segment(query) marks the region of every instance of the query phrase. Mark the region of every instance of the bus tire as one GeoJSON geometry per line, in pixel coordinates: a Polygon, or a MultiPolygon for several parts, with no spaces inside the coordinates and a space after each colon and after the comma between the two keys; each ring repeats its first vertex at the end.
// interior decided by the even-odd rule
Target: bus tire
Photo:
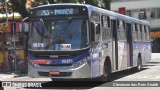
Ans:
{"type": "Polygon", "coordinates": [[[104,64],[103,70],[103,74],[100,78],[100,81],[104,82],[109,81],[110,81],[111,77],[110,79],[111,73],[111,64],[109,60],[106,60],[104,64]]]}
{"type": "Polygon", "coordinates": [[[142,60],[140,56],[138,56],[137,67],[136,66],[136,71],[139,71],[137,72],[141,71],[142,65],[142,60]]]}

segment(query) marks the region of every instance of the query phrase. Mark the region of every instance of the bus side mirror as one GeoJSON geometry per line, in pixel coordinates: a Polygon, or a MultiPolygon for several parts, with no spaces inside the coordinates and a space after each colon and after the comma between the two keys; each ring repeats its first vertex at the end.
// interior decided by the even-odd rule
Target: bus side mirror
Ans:
{"type": "Polygon", "coordinates": [[[95,41],[95,25],[92,21],[91,24],[91,41],[95,41]]]}
{"type": "Polygon", "coordinates": [[[23,22],[22,24],[22,34],[25,40],[28,40],[28,37],[25,33],[25,26],[23,22]]]}

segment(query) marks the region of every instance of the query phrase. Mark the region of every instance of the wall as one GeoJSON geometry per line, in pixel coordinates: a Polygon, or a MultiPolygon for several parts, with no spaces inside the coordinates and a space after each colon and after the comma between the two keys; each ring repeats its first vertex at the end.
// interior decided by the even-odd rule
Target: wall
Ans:
{"type": "Polygon", "coordinates": [[[160,7],[160,0],[138,0],[134,1],[130,1],[116,2],[112,2],[111,5],[111,10],[114,11],[118,10],[119,7],[126,7],[126,9],[131,10],[137,9],[150,8],[160,7]]]}

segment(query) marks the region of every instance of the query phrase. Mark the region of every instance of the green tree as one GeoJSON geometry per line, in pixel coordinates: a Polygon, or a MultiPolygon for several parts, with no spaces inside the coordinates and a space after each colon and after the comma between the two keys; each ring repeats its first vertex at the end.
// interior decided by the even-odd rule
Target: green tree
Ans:
{"type": "Polygon", "coordinates": [[[85,3],[88,4],[95,6],[98,6],[98,1],[96,0],[85,0],[85,3]]]}
{"type": "Polygon", "coordinates": [[[26,0],[9,0],[9,1],[12,5],[14,13],[15,12],[19,12],[21,14],[22,18],[24,18],[28,16],[28,12],[25,6],[26,2],[26,0]]]}
{"type": "MultiPolygon", "coordinates": [[[[19,12],[21,14],[22,18],[28,17],[28,11],[26,7],[26,4],[27,0],[9,0],[8,4],[9,3],[11,3],[12,7],[14,12],[19,12]]],[[[33,0],[35,1],[31,2],[31,6],[34,7],[39,6],[37,5],[47,4],[48,3],[47,0],[33,0]]]]}
{"type": "Polygon", "coordinates": [[[62,3],[69,3],[71,1],[69,0],[62,0],[62,3]]]}
{"type": "MultiPolygon", "coordinates": [[[[5,14],[6,13],[5,8],[5,2],[4,4],[5,0],[0,0],[1,1],[0,4],[0,12],[1,14],[5,14]]],[[[12,13],[11,4],[12,3],[7,3],[8,9],[8,13],[12,13]]]]}
{"type": "MultiPolygon", "coordinates": [[[[30,6],[33,7],[35,7],[39,5],[50,3],[50,4],[61,3],[82,3],[89,4],[94,6],[98,6],[98,0],[33,0],[35,1],[30,0],[32,1],[30,6]]],[[[22,18],[24,18],[28,16],[28,8],[26,6],[27,0],[9,0],[7,5],[8,7],[8,12],[11,13],[12,11],[17,12],[19,12],[21,14],[22,18]]],[[[104,8],[110,10],[110,4],[111,0],[103,0],[104,6],[101,8],[104,8]]],[[[0,6],[0,13],[5,13],[4,3],[1,3],[0,6]]]]}
{"type": "Polygon", "coordinates": [[[47,1],[51,4],[55,4],[56,2],[53,0],[49,0],[47,1]]]}
{"type": "Polygon", "coordinates": [[[103,0],[104,6],[105,9],[110,10],[110,8],[111,0],[103,0]]]}

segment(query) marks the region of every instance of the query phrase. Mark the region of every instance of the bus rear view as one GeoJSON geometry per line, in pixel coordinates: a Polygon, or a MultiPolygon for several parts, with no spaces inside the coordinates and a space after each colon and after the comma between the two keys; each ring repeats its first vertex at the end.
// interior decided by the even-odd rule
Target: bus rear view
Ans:
{"type": "Polygon", "coordinates": [[[48,77],[53,79],[56,78],[71,78],[69,79],[78,78],[91,78],[90,54],[88,30],[88,24],[87,20],[88,16],[87,12],[87,8],[83,6],[67,5],[59,5],[51,6],[53,5],[50,5],[46,6],[42,6],[31,9],[29,13],[29,22],[30,22],[29,26],[30,32],[29,30],[28,51],[28,56],[29,60],[28,67],[28,75],[31,77],[48,77]]]}

